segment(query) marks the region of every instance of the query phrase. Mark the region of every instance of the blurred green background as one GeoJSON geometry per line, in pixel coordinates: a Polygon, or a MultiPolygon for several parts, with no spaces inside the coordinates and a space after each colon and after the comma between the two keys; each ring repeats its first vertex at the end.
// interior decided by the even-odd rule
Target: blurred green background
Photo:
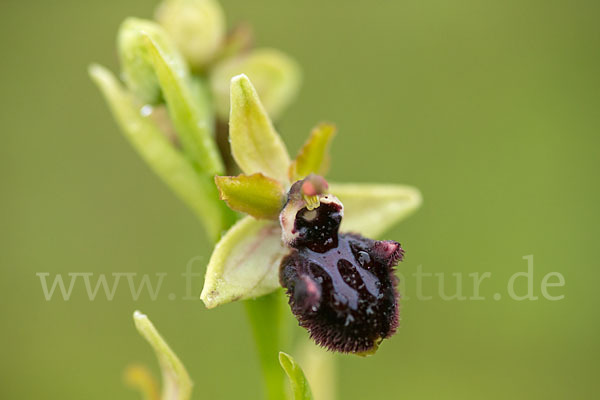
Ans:
{"type": "MultiPolygon", "coordinates": [[[[421,210],[385,236],[402,242],[408,257],[398,270],[407,277],[401,329],[374,357],[338,356],[340,399],[422,399],[591,398],[599,393],[599,315],[597,243],[599,235],[600,31],[598,2],[578,0],[470,0],[332,1],[222,0],[230,24],[246,20],[254,26],[258,44],[281,48],[296,58],[304,69],[304,82],[300,95],[278,126],[293,154],[316,122],[327,119],[339,124],[330,179],[340,181],[409,183],[422,189],[425,201],[421,210]],[[465,294],[471,294],[469,272],[491,272],[492,277],[481,285],[482,301],[444,301],[437,294],[437,279],[426,279],[423,291],[434,299],[420,302],[415,296],[413,273],[420,264],[427,273],[463,272],[465,294]],[[514,301],[505,294],[510,275],[527,269],[523,256],[534,254],[534,288],[538,301],[514,301]],[[563,273],[567,285],[549,290],[552,295],[565,294],[563,301],[542,299],[539,285],[546,272],[563,273]]],[[[200,273],[211,251],[201,226],[190,212],[147,167],[121,135],[85,68],[93,61],[118,69],[114,40],[118,25],[127,16],[151,17],[155,2],[128,0],[101,2],[3,0],[0,6],[1,165],[0,394],[2,399],[135,399],[138,395],[122,384],[121,371],[131,361],[145,362],[157,371],[154,355],[132,325],[131,314],[135,308],[147,313],[185,363],[196,384],[195,399],[259,398],[261,390],[255,352],[241,304],[233,304],[209,311],[199,301],[167,300],[167,292],[184,293],[180,274],[193,256],[203,257],[193,268],[200,273]],[[37,272],[61,273],[76,272],[128,272],[169,272],[156,302],[143,295],[135,302],[123,285],[111,302],[102,297],[89,302],[82,285],[77,285],[70,301],[44,299],[37,272]]],[[[450,279],[445,290],[452,294],[454,285],[450,279]]],[[[202,283],[196,280],[193,290],[198,294],[202,283]]]]}

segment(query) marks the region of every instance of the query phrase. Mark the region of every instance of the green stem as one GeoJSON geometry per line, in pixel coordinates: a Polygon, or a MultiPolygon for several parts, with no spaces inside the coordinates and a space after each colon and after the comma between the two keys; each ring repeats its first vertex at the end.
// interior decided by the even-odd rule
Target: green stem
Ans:
{"type": "Polygon", "coordinates": [[[278,356],[283,344],[282,342],[284,325],[283,316],[283,305],[285,304],[282,298],[282,291],[279,290],[273,293],[254,300],[248,300],[244,302],[250,324],[257,348],[263,376],[266,398],[268,400],[282,400],[286,398],[285,375],[279,363],[278,356]]]}

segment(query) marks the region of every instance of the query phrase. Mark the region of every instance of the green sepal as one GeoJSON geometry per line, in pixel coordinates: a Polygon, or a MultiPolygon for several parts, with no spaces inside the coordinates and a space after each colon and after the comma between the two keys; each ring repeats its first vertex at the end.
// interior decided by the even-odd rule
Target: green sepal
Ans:
{"type": "Polygon", "coordinates": [[[368,237],[378,237],[384,232],[411,214],[418,209],[422,201],[421,195],[418,189],[410,186],[390,184],[348,184],[330,183],[329,190],[340,199],[344,206],[344,217],[340,228],[341,232],[356,232],[368,237]]]}
{"type": "Polygon", "coordinates": [[[254,87],[246,75],[238,75],[231,80],[230,143],[233,157],[238,165],[246,175],[261,173],[268,177],[276,179],[284,184],[288,182],[287,172],[290,160],[285,144],[273,126],[270,118],[262,104],[254,87]]]}
{"type": "Polygon", "coordinates": [[[258,220],[248,216],[236,223],[221,239],[215,247],[208,263],[203,290],[200,297],[209,309],[233,301],[255,298],[272,292],[280,287],[279,280],[279,265],[282,259],[289,251],[281,242],[281,229],[278,222],[266,220],[258,220]]]}

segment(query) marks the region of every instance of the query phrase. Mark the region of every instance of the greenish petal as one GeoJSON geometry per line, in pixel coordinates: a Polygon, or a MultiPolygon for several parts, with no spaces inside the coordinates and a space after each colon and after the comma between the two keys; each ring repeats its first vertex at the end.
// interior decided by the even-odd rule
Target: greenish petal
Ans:
{"type": "Polygon", "coordinates": [[[177,70],[177,74],[187,74],[187,65],[177,51],[174,44],[160,25],[152,21],[136,18],[128,18],[120,25],[117,41],[118,52],[121,63],[123,80],[131,92],[143,103],[152,104],[158,103],[162,98],[159,82],[153,66],[147,43],[146,37],[149,37],[173,56],[172,64],[177,70]]]}
{"type": "Polygon", "coordinates": [[[260,100],[254,87],[246,75],[237,75],[231,81],[230,143],[233,157],[238,165],[246,175],[260,173],[284,183],[288,182],[287,173],[290,161],[285,145],[279,135],[275,130],[271,121],[260,100]]]}
{"type": "Polygon", "coordinates": [[[232,77],[242,74],[247,75],[254,84],[262,102],[269,115],[276,121],[295,98],[299,90],[301,78],[300,69],[297,62],[279,50],[263,48],[253,50],[243,55],[223,60],[212,69],[210,80],[215,100],[217,113],[222,119],[226,120],[229,112],[230,104],[229,84],[232,77]]]}
{"type": "Polygon", "coordinates": [[[148,342],[154,350],[158,359],[162,374],[163,384],[161,400],[187,400],[191,397],[191,393],[193,384],[185,368],[177,356],[171,349],[161,336],[147,316],[136,310],[133,317],[136,327],[138,331],[148,342]]]}
{"type": "Polygon", "coordinates": [[[209,100],[207,90],[201,80],[197,79],[193,80],[190,75],[182,71],[178,66],[179,57],[150,36],[146,36],[146,42],[151,61],[158,77],[161,88],[167,104],[169,114],[178,134],[179,139],[185,152],[198,166],[201,172],[211,175],[222,173],[224,169],[217,146],[212,134],[214,121],[212,110],[209,100]]]}
{"type": "Polygon", "coordinates": [[[227,228],[235,216],[218,198],[218,193],[212,177],[199,175],[185,157],[177,151],[148,115],[142,112],[142,108],[131,94],[124,90],[112,73],[103,67],[94,64],[89,70],[90,75],[103,94],[114,116],[126,137],[145,160],[152,168],[202,220],[206,229],[215,241],[219,238],[223,230],[227,228]]]}
{"type": "Polygon", "coordinates": [[[225,33],[225,18],[223,10],[218,1],[212,0],[165,0],[158,7],[155,14],[156,19],[168,33],[175,43],[180,51],[193,68],[197,69],[203,66],[212,59],[221,46],[225,33]]]}
{"type": "Polygon", "coordinates": [[[329,153],[329,148],[336,131],[336,127],[333,124],[323,123],[313,129],[309,138],[300,150],[296,158],[290,166],[289,173],[291,181],[300,180],[312,173],[320,175],[324,175],[329,167],[330,160],[329,153]]]}
{"type": "Polygon", "coordinates": [[[257,220],[252,217],[246,217],[234,225],[221,239],[215,247],[208,264],[204,286],[201,294],[201,298],[207,307],[212,308],[233,301],[254,298],[270,293],[280,287],[278,275],[279,265],[282,258],[289,252],[281,243],[281,230],[278,222],[266,220],[257,220]]]}
{"type": "Polygon", "coordinates": [[[288,376],[292,388],[293,400],[312,400],[313,398],[309,385],[302,370],[292,357],[284,352],[279,352],[279,360],[282,367],[288,376]]]}
{"type": "Polygon", "coordinates": [[[387,184],[344,184],[330,183],[330,191],[340,199],[344,206],[344,216],[341,227],[342,232],[357,232],[370,237],[377,237],[411,214],[418,209],[422,201],[419,190],[410,186],[387,184]]]}
{"type": "Polygon", "coordinates": [[[241,175],[233,177],[225,176],[215,176],[215,182],[219,190],[221,199],[225,201],[231,209],[248,214],[256,218],[277,220],[279,214],[284,204],[285,198],[285,191],[281,183],[273,179],[268,178],[261,174],[254,174],[249,176],[245,175],[241,175]]]}

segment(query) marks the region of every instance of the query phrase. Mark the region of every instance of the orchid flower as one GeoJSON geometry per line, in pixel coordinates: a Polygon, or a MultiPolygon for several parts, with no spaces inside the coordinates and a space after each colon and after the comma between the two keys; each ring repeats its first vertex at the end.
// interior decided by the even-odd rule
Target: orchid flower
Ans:
{"type": "Polygon", "coordinates": [[[422,201],[419,191],[411,186],[384,184],[329,184],[323,177],[329,163],[328,149],[336,129],[332,124],[321,124],[316,127],[293,161],[247,76],[239,75],[231,80],[230,142],[232,155],[243,174],[236,176],[216,176],[215,181],[221,197],[231,209],[248,215],[235,224],[218,242],[209,261],[201,298],[209,309],[232,301],[254,298],[270,293],[283,286],[287,289],[292,310],[302,325],[307,328],[316,342],[332,350],[356,353],[372,352],[380,341],[394,332],[397,324],[397,293],[393,267],[404,255],[399,243],[391,241],[377,241],[364,238],[360,233],[375,237],[416,210],[422,201]]]}

